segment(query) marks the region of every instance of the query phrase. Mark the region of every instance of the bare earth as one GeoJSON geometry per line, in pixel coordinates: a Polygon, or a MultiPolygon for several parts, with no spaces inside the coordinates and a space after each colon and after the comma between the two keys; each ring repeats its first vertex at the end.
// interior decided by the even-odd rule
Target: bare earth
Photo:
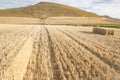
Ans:
{"type": "Polygon", "coordinates": [[[69,26],[62,26],[58,25],[54,26],[46,25],[6,25],[0,24],[0,80],[120,80],[120,30],[118,29],[114,29],[115,31],[115,35],[111,36],[112,35],[101,35],[92,33],[92,27],[85,27],[79,26],[81,27],[69,26]]]}

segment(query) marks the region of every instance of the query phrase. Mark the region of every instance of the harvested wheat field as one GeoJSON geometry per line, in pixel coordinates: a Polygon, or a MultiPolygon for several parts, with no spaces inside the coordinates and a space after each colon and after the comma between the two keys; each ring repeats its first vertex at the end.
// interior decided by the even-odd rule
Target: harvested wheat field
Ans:
{"type": "Polygon", "coordinates": [[[120,80],[120,30],[118,29],[114,29],[115,31],[115,35],[102,35],[96,34],[92,32],[93,27],[84,27],[66,26],[54,25],[56,26],[50,25],[5,25],[1,24],[0,27],[0,80],[120,80]]]}
{"type": "Polygon", "coordinates": [[[117,24],[117,23],[109,19],[102,17],[98,18],[100,17],[96,18],[98,17],[49,17],[45,20],[45,23],[44,22],[44,20],[43,22],[40,18],[36,18],[24,17],[0,17],[0,24],[50,24],[55,25],[62,25],[60,24],[64,25],[62,24],[69,25],[67,24],[72,25],[73,24],[74,25],[79,24],[77,25],[82,24],[80,25],[85,24],[117,24]]]}

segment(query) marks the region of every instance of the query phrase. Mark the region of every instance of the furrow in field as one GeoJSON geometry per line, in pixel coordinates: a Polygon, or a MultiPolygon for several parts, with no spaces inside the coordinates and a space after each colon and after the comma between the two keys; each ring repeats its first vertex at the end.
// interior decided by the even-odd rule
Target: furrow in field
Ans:
{"type": "Polygon", "coordinates": [[[0,57],[0,71],[4,71],[7,70],[7,69],[11,64],[14,60],[20,51],[20,50],[23,46],[24,44],[30,36],[29,36],[31,29],[27,30],[29,29],[21,29],[16,31],[16,30],[12,32],[12,31],[8,29],[12,27],[9,27],[7,30],[6,29],[2,35],[0,35],[0,52],[1,50],[0,57]],[[7,33],[8,30],[9,33],[7,33]]]}
{"type": "MultiPolygon", "coordinates": [[[[51,34],[53,34],[52,37],[53,35],[52,40],[54,37],[54,43],[57,44],[59,49],[60,49],[61,53],[62,57],[63,55],[63,60],[65,55],[66,56],[65,59],[65,61],[67,57],[67,62],[64,64],[68,64],[69,62],[74,65],[72,66],[77,73],[75,74],[76,73],[72,73],[75,71],[71,70],[74,71],[69,73],[74,74],[71,76],[76,75],[78,75],[80,79],[81,76],[81,78],[90,79],[91,74],[90,76],[89,74],[88,76],[89,72],[94,74],[91,76],[97,79],[96,75],[97,76],[102,76],[99,78],[106,79],[111,79],[111,78],[115,79],[115,77],[114,76],[110,77],[109,75],[112,75],[110,74],[117,76],[117,73],[113,70],[108,67],[110,66],[108,66],[102,62],[98,59],[97,59],[90,53],[84,49],[83,49],[82,45],[80,48],[79,44],[78,44],[73,40],[61,32],[60,32],[56,29],[52,28],[54,29],[49,28],[52,29],[48,31],[52,31],[51,34]],[[106,73],[109,73],[107,76],[106,73]],[[99,63],[97,62],[98,60],[99,62],[99,63]],[[94,69],[94,70],[92,69],[93,67],[94,69]],[[101,64],[103,65],[98,65],[101,64]],[[82,71],[81,69],[82,67],[82,71]],[[95,74],[94,72],[95,70],[95,74]],[[104,71],[105,70],[107,71],[104,71]]],[[[70,66],[69,64],[68,68],[70,66]]],[[[74,79],[77,80],[79,79],[74,79]]],[[[69,72],[69,70],[67,71],[69,72]]],[[[117,77],[116,79],[118,79],[117,77]]]]}
{"type": "Polygon", "coordinates": [[[54,80],[56,80],[61,79],[59,80],[64,79],[65,79],[63,73],[61,71],[61,64],[60,66],[61,62],[60,64],[59,59],[58,57],[60,57],[56,55],[58,54],[55,50],[56,45],[55,47],[51,36],[50,37],[50,33],[46,27],[46,29],[48,36],[49,45],[50,53],[51,63],[53,74],[54,80]]]}
{"type": "Polygon", "coordinates": [[[32,51],[32,42],[30,37],[20,49],[18,53],[17,51],[17,54],[14,59],[10,64],[10,65],[6,67],[8,68],[3,67],[6,68],[2,70],[0,67],[0,79],[3,80],[23,80],[23,77],[26,72],[26,70],[29,59],[30,56],[32,51]],[[28,51],[26,51],[27,48],[28,51]]]}
{"type": "MultiPolygon", "coordinates": [[[[79,28],[72,28],[68,30],[69,29],[65,29],[70,32],[71,31],[74,33],[80,33],[78,34],[81,38],[85,38],[84,39],[89,41],[90,42],[94,44],[96,44],[100,46],[104,49],[109,49],[110,51],[115,53],[120,56],[119,52],[120,54],[120,48],[119,50],[120,44],[120,36],[116,36],[116,33],[115,35],[101,35],[93,33],[92,28],[87,28],[89,27],[85,28],[81,27],[82,28],[77,27],[79,28]]],[[[118,29],[112,29],[115,30],[115,34],[116,32],[116,30],[118,29]]]]}
{"type": "MultiPolygon", "coordinates": [[[[120,53],[119,50],[116,48],[114,49],[108,48],[107,46],[110,46],[110,47],[114,48],[116,45],[119,48],[118,46],[120,46],[120,40],[118,39],[117,42],[113,40],[111,40],[111,37],[108,36],[106,37],[106,36],[103,36],[104,39],[107,39],[110,44],[112,43],[114,44],[115,43],[114,47],[110,45],[103,45],[103,43],[102,43],[105,40],[97,41],[95,39],[99,38],[97,36],[96,37],[94,36],[94,40],[92,39],[93,36],[90,37],[89,35],[85,35],[86,34],[80,33],[79,34],[76,31],[73,31],[74,30],[66,29],[67,32],[68,32],[68,34],[73,34],[73,35],[76,35],[76,37],[78,37],[79,39],[89,43],[89,44],[94,45],[95,48],[97,48],[97,49],[101,49],[102,51],[101,52],[104,52],[104,55],[108,55],[109,54],[110,56],[106,58],[112,58],[114,60],[112,61],[114,63],[114,62],[117,62],[119,65],[120,61],[119,60],[120,59],[120,54],[119,54],[120,53]],[[109,42],[109,40],[114,41],[114,42],[109,42]],[[105,54],[106,52],[107,54],[105,54]],[[100,43],[98,44],[98,43],[100,43]],[[117,60],[115,61],[115,60],[117,60]],[[77,35],[76,34],[77,34],[77,35]]],[[[99,35],[98,35],[99,36],[99,35]]]]}
{"type": "Polygon", "coordinates": [[[59,47],[61,46],[58,41],[57,43],[55,38],[57,38],[51,34],[53,34],[55,32],[49,29],[50,35],[52,39],[53,42],[54,40],[54,48],[55,54],[56,56],[54,57],[58,58],[57,62],[58,68],[60,71],[59,72],[61,75],[63,79],[72,80],[72,79],[76,80],[80,79],[78,78],[78,74],[74,67],[74,66],[71,62],[69,58],[67,58],[66,52],[60,49],[64,47],[59,47]]]}
{"type": "Polygon", "coordinates": [[[34,36],[33,34],[34,40],[34,45],[33,45],[34,47],[33,52],[33,56],[31,56],[31,59],[30,59],[27,72],[24,78],[24,80],[35,80],[33,79],[38,80],[53,80],[53,74],[51,68],[50,56],[48,42],[49,42],[48,39],[47,34],[45,29],[43,28],[37,27],[39,28],[36,28],[35,32],[36,32],[34,36]]]}
{"type": "Polygon", "coordinates": [[[34,75],[36,70],[36,66],[37,62],[36,64],[37,53],[38,55],[37,51],[38,47],[38,43],[40,35],[40,31],[35,29],[37,31],[33,33],[35,34],[32,35],[33,39],[33,47],[32,54],[30,58],[29,63],[27,67],[27,71],[25,77],[24,75],[24,80],[33,80],[34,79],[34,75]]]}
{"type": "Polygon", "coordinates": [[[115,36],[104,36],[90,33],[86,33],[89,32],[93,29],[91,28],[75,27],[58,26],[60,25],[55,26],[45,25],[38,25],[26,26],[28,25],[22,26],[18,26],[14,26],[0,27],[0,79],[3,80],[120,80],[120,55],[119,51],[120,51],[118,47],[120,46],[119,41],[120,43],[119,37],[115,36]]]}
{"type": "Polygon", "coordinates": [[[80,44],[90,51],[92,54],[101,59],[104,63],[108,65],[114,69],[115,69],[115,71],[119,73],[120,71],[119,72],[120,68],[119,64],[115,64],[120,62],[118,60],[117,58],[116,60],[112,57],[114,56],[109,55],[113,53],[109,52],[106,52],[100,48],[99,47],[98,45],[96,48],[96,45],[89,43],[83,40],[79,37],[78,38],[77,34],[73,34],[69,33],[66,31],[66,32],[60,29],[59,30],[68,36],[72,38],[72,39],[80,44]],[[107,53],[107,54],[106,55],[106,53],[107,53]],[[115,62],[117,63],[114,63],[115,62]]]}
{"type": "MultiPolygon", "coordinates": [[[[67,36],[65,36],[62,38],[62,37],[64,34],[62,32],[61,36],[57,34],[60,34],[60,32],[56,30],[56,31],[57,32],[53,31],[54,37],[56,37],[57,40],[56,41],[61,44],[59,45],[61,46],[60,49],[65,49],[60,51],[66,51],[68,52],[64,54],[70,53],[68,54],[69,56],[69,58],[71,61],[72,62],[75,64],[76,62],[76,66],[79,62],[80,64],[79,59],[82,59],[81,62],[82,64],[82,62],[85,63],[86,62],[87,64],[87,61],[89,65],[89,63],[91,63],[90,65],[93,66],[94,66],[98,67],[95,69],[98,69],[98,74],[99,72],[100,74],[98,75],[103,75],[103,77],[106,73],[106,72],[111,73],[108,75],[114,75],[112,73],[116,72],[108,67],[110,66],[107,66],[107,65],[102,62],[100,61],[102,60],[97,59],[97,57],[96,59],[95,56],[91,55],[91,53],[89,53],[89,55],[88,52],[89,51],[85,51],[85,49],[82,50],[82,51],[80,49],[82,48],[82,47],[79,49],[78,47],[74,46],[76,45],[71,43],[76,42],[73,40],[69,41],[69,36],[67,39],[67,36]],[[96,60],[93,59],[93,62],[92,63],[91,62],[89,62],[93,57],[94,58],[95,58],[95,59],[96,60]],[[81,51],[77,51],[79,52],[74,51],[77,49],[75,48],[78,48],[77,50],[79,50],[81,51]],[[101,66],[101,68],[99,69],[100,65],[98,64],[102,64],[101,66]],[[78,53],[80,52],[80,54],[79,55],[75,55],[78,53]],[[80,58],[76,57],[80,55],[81,55],[80,58]],[[103,72],[99,71],[99,70],[103,70],[103,72]],[[64,46],[60,45],[63,43],[64,46]],[[94,63],[97,65],[91,65],[92,64],[94,64],[94,63]],[[83,54],[84,53],[86,53],[82,55],[82,53],[83,50],[83,54]],[[104,70],[104,69],[108,69],[105,71],[104,70]],[[73,47],[73,51],[72,50],[72,46],[73,47]],[[62,39],[61,42],[60,39],[62,39]],[[102,66],[103,64],[104,64],[104,66],[102,66]],[[71,51],[72,51],[71,53],[70,51],[71,51]],[[88,54],[87,56],[86,54],[88,54]],[[78,58],[78,60],[76,59],[78,58]],[[64,42],[63,40],[64,39],[64,42]],[[98,63],[99,62],[101,63],[98,63]],[[103,73],[105,74],[102,74],[103,73]]],[[[105,80],[105,77],[108,78],[106,77],[110,78],[107,74],[104,78],[105,80]]],[[[86,65],[82,66],[80,67],[86,67],[86,65]]],[[[116,78],[113,76],[111,76],[115,78],[114,79],[116,78]]],[[[90,66],[87,67],[90,68],[90,66]]],[[[116,75],[117,77],[117,72],[116,75]]],[[[79,45],[78,43],[77,45],[79,45]]],[[[84,70],[86,70],[85,68],[84,70]]],[[[97,73],[97,70],[96,71],[97,73]]]]}
{"type": "Polygon", "coordinates": [[[119,45],[120,41],[120,39],[117,35],[117,37],[113,35],[109,36],[111,35],[102,35],[96,34],[92,32],[92,28],[88,28],[87,26],[87,28],[81,27],[73,27],[75,28],[71,27],[68,29],[68,27],[62,27],[62,29],[63,29],[69,33],[74,34],[72,35],[77,34],[76,36],[79,38],[80,36],[80,40],[81,39],[85,41],[87,41],[95,45],[99,45],[100,48],[109,50],[110,51],[114,53],[116,53],[117,56],[120,56],[120,55],[119,52],[120,54],[119,50],[120,44],[119,45]]]}

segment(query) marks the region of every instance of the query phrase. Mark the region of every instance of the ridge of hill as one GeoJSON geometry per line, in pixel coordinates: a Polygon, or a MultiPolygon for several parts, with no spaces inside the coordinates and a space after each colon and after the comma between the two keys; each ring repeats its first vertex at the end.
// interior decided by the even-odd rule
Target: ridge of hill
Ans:
{"type": "Polygon", "coordinates": [[[65,5],[51,2],[41,2],[39,3],[34,5],[26,6],[27,7],[14,8],[2,10],[0,10],[0,16],[11,17],[40,17],[44,15],[47,15],[49,17],[101,17],[95,13],[85,11],[80,9],[65,5]]]}

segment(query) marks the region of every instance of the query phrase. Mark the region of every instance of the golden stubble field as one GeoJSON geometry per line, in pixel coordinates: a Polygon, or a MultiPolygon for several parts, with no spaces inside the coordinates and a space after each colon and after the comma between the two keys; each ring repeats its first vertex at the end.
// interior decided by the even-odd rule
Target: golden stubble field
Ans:
{"type": "Polygon", "coordinates": [[[115,29],[115,35],[101,35],[93,33],[92,32],[92,27],[77,27],[73,26],[47,25],[5,25],[1,24],[0,27],[0,80],[120,80],[120,31],[119,29],[115,29]]]}
{"type": "Polygon", "coordinates": [[[100,17],[102,18],[96,17],[49,17],[46,19],[44,20],[46,21],[39,19],[41,18],[34,18],[30,17],[32,18],[28,17],[0,17],[0,24],[24,24],[22,25],[27,24],[43,24],[45,21],[45,24],[53,24],[57,25],[66,24],[76,24],[74,25],[79,24],[118,24],[114,21],[106,18],[100,17]]]}

